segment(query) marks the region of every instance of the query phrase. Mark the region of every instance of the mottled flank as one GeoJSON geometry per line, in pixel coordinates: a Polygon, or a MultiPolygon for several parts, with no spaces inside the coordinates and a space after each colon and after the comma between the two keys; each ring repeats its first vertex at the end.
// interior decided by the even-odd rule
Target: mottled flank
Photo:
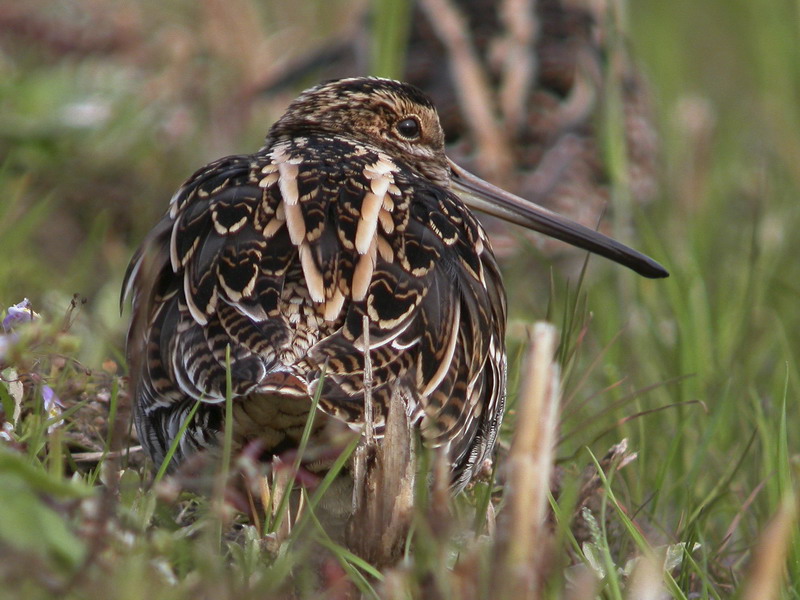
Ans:
{"type": "Polygon", "coordinates": [[[234,401],[234,436],[238,445],[258,437],[273,454],[297,445],[323,366],[328,364],[320,406],[326,416],[358,429],[364,422],[365,315],[368,320],[373,425],[378,438],[382,435],[393,389],[399,392],[408,416],[427,444],[447,449],[456,489],[467,484],[493,448],[505,401],[506,375],[504,339],[506,308],[501,279],[488,241],[479,223],[449,187],[450,174],[439,121],[431,102],[416,88],[394,81],[370,78],[342,80],[321,85],[302,94],[271,129],[265,146],[255,154],[226,157],[199,170],[175,194],[169,211],[146,240],[129,267],[126,285],[134,294],[134,316],[128,343],[139,437],[154,461],[160,464],[186,415],[198,398],[203,402],[174,459],[179,462],[192,452],[217,445],[223,422],[226,347],[230,346],[234,401]]]}

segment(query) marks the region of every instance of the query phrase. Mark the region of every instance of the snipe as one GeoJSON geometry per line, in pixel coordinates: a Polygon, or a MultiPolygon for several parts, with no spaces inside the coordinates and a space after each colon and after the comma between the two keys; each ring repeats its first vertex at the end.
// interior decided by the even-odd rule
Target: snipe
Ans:
{"type": "Polygon", "coordinates": [[[179,462],[197,450],[217,446],[222,431],[226,388],[226,347],[230,347],[234,415],[233,432],[237,446],[259,438],[269,456],[296,447],[324,366],[319,420],[339,421],[359,430],[364,424],[365,339],[369,339],[371,410],[375,434],[380,439],[393,389],[399,392],[410,420],[426,444],[446,448],[455,489],[463,488],[493,449],[506,398],[506,301],[502,280],[485,231],[467,207],[476,208],[614,260],[649,278],[668,276],[658,263],[615,241],[484,182],[450,162],[444,152],[444,136],[434,106],[424,94],[410,85],[386,79],[354,78],[326,83],[302,93],[272,127],[263,148],[254,154],[225,157],[197,171],[173,196],[169,210],[143,243],[129,266],[124,290],[133,295],[133,317],[128,340],[137,434],[154,463],[160,464],[187,414],[198,400],[202,402],[172,461],[179,462]]]}

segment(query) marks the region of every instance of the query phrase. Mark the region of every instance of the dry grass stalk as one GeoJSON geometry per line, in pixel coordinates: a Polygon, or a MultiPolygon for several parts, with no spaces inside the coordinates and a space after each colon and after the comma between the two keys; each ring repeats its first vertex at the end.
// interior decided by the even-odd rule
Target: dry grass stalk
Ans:
{"type": "Polygon", "coordinates": [[[128,454],[141,453],[142,449],[141,445],[135,445],[125,449],[106,452],[105,451],[87,452],[82,452],[72,453],[71,456],[76,463],[89,462],[96,462],[104,458],[107,459],[116,459],[121,458],[128,454]]]}
{"type": "MultiPolygon", "coordinates": [[[[281,519],[272,539],[273,547],[276,551],[286,538],[290,535],[293,523],[291,502],[284,505],[285,514],[280,514],[285,494],[292,494],[294,483],[294,474],[291,468],[284,464],[279,457],[274,457],[271,470],[272,482],[272,494],[270,499],[270,488],[269,483],[262,488],[262,500],[272,502],[271,509],[273,517],[281,519]]],[[[295,519],[299,518],[299,509],[295,519]]],[[[265,503],[265,507],[270,505],[265,503]]]]}
{"type": "Polygon", "coordinates": [[[368,316],[364,314],[363,321],[364,366],[364,425],[365,445],[370,446],[374,444],[374,423],[372,397],[373,374],[372,369],[370,351],[370,325],[368,316]]]}
{"type": "Polygon", "coordinates": [[[506,496],[507,506],[498,525],[498,540],[500,555],[497,585],[501,598],[536,598],[541,584],[541,577],[546,561],[543,550],[550,536],[546,528],[546,519],[556,436],[559,395],[559,368],[553,360],[558,340],[555,326],[542,322],[534,324],[532,345],[525,371],[528,375],[521,392],[517,412],[517,427],[506,464],[507,474],[506,496]]]}
{"type": "Polygon", "coordinates": [[[401,554],[413,513],[414,489],[416,465],[415,441],[401,395],[395,391],[392,396],[383,437],[380,443],[373,441],[368,445],[365,438],[361,447],[357,449],[353,467],[354,475],[354,510],[349,520],[346,534],[348,547],[378,568],[396,563],[401,554]]]}
{"type": "Polygon", "coordinates": [[[536,76],[536,60],[535,43],[538,31],[538,23],[535,12],[535,0],[503,0],[500,9],[500,15],[508,31],[508,35],[501,87],[499,93],[499,102],[508,135],[513,137],[521,128],[527,116],[529,94],[536,76]]]}
{"type": "Polygon", "coordinates": [[[458,91],[457,96],[459,104],[473,133],[478,149],[478,158],[482,174],[491,179],[501,179],[510,173],[514,162],[504,130],[499,124],[493,110],[495,106],[494,98],[485,72],[477,56],[466,21],[455,5],[448,0],[421,0],[420,5],[427,14],[430,23],[449,54],[454,83],[458,91]]]}
{"type": "Polygon", "coordinates": [[[784,579],[784,572],[792,535],[796,531],[797,523],[797,508],[796,501],[792,495],[788,495],[781,504],[777,512],[763,531],[754,551],[748,575],[741,597],[742,600],[769,600],[781,597],[781,583],[784,579]]]}

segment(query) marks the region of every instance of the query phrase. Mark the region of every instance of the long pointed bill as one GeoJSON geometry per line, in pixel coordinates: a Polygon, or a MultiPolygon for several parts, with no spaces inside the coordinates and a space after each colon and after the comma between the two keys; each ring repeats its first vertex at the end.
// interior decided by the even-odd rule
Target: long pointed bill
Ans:
{"type": "Polygon", "coordinates": [[[560,215],[510,193],[487,182],[449,161],[453,174],[452,183],[454,190],[469,207],[536,231],[607,258],[627,267],[648,278],[663,278],[669,275],[666,269],[654,260],[611,238],[568,219],[560,215]]]}

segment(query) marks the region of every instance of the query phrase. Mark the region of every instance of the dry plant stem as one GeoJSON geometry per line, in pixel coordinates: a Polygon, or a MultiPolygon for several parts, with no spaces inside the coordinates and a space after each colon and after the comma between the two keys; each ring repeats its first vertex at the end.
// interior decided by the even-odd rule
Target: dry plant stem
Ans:
{"type": "MultiPolygon", "coordinates": [[[[258,483],[258,489],[262,506],[264,511],[265,522],[269,522],[271,518],[272,499],[268,476],[264,475],[259,478],[258,483]]],[[[259,531],[263,531],[260,528],[259,531]]]]}
{"type": "Polygon", "coordinates": [[[373,419],[372,390],[373,378],[370,351],[369,320],[368,316],[364,314],[363,321],[364,366],[364,409],[365,431],[365,443],[368,447],[374,443],[374,424],[373,419]]]}
{"type": "Polygon", "coordinates": [[[284,508],[286,514],[280,515],[284,494],[291,494],[294,481],[294,475],[289,467],[282,462],[280,458],[274,457],[272,463],[272,467],[271,471],[273,480],[272,508],[273,518],[281,518],[278,528],[274,531],[275,535],[276,549],[288,537],[291,532],[292,526],[291,503],[287,504],[284,508]]]}
{"type": "Polygon", "coordinates": [[[536,74],[536,62],[535,43],[538,30],[538,25],[535,13],[536,0],[503,0],[500,9],[500,16],[508,32],[508,38],[500,91],[500,106],[505,122],[505,127],[509,137],[513,137],[523,124],[527,114],[527,102],[532,83],[536,74]]]}
{"type": "Polygon", "coordinates": [[[716,550],[716,555],[721,557],[733,539],[735,539],[734,535],[739,527],[739,525],[744,517],[748,512],[752,504],[766,485],[767,481],[763,479],[751,492],[745,500],[731,522],[723,537],[724,542],[716,550]]]}
{"type": "Polygon", "coordinates": [[[353,476],[354,482],[352,500],[352,512],[354,516],[365,509],[363,505],[366,497],[368,482],[366,478],[376,449],[375,445],[373,423],[371,395],[372,377],[371,361],[369,349],[370,344],[369,333],[369,318],[365,315],[362,322],[363,332],[364,362],[364,424],[363,437],[354,452],[353,457],[353,476]]]}
{"type": "Polygon", "coordinates": [[[73,453],[72,457],[75,462],[94,462],[99,460],[104,457],[108,459],[116,459],[128,454],[138,453],[142,451],[141,445],[136,445],[125,449],[108,452],[101,451],[89,452],[73,453]]]}
{"type": "Polygon", "coordinates": [[[420,4],[427,15],[432,27],[448,52],[459,104],[473,133],[478,149],[478,157],[481,173],[488,178],[498,180],[510,173],[513,164],[513,160],[505,133],[496,120],[493,109],[495,105],[491,89],[468,34],[468,28],[462,15],[450,0],[421,0],[420,4]]]}
{"type": "Polygon", "coordinates": [[[585,49],[580,49],[576,62],[573,84],[567,96],[560,103],[557,110],[551,115],[552,123],[551,127],[559,131],[569,131],[590,120],[598,102],[598,91],[603,85],[602,73],[598,72],[594,57],[585,49]]]}
{"type": "Polygon", "coordinates": [[[769,600],[781,597],[781,582],[783,581],[787,557],[792,536],[797,526],[797,502],[792,494],[788,494],[780,505],[776,514],[765,528],[755,548],[743,592],[741,596],[742,600],[769,600]]]}
{"type": "Polygon", "coordinates": [[[370,355],[369,318],[365,315],[362,322],[363,332],[364,364],[364,376],[363,380],[364,390],[364,423],[363,438],[354,452],[354,465],[353,474],[354,480],[352,504],[354,514],[363,509],[362,505],[367,484],[366,478],[371,460],[375,451],[374,428],[372,409],[373,410],[371,394],[373,381],[370,355]]]}
{"type": "Polygon", "coordinates": [[[393,392],[385,419],[384,433],[380,445],[376,441],[374,431],[372,397],[372,373],[370,355],[369,320],[366,315],[363,320],[364,368],[364,436],[355,452],[353,468],[353,509],[346,532],[348,546],[359,555],[378,567],[393,564],[400,556],[404,540],[409,528],[413,504],[414,479],[416,470],[413,434],[403,399],[397,390],[393,392]]]}
{"type": "Polygon", "coordinates": [[[356,553],[378,568],[393,564],[399,559],[410,524],[413,508],[416,461],[414,438],[401,395],[395,390],[391,398],[382,444],[363,445],[364,452],[356,457],[354,465],[354,509],[349,521],[347,531],[348,546],[356,553]]]}
{"type": "Polygon", "coordinates": [[[525,371],[528,375],[520,394],[517,427],[506,464],[508,479],[506,495],[508,506],[502,521],[498,526],[498,537],[504,557],[498,563],[503,567],[498,580],[502,598],[536,598],[539,590],[539,578],[543,563],[542,549],[547,535],[545,524],[556,434],[559,397],[559,369],[554,360],[557,343],[556,327],[540,321],[534,325],[532,344],[525,371]]]}
{"type": "Polygon", "coordinates": [[[544,199],[553,192],[558,185],[564,181],[565,176],[583,149],[579,139],[576,135],[569,133],[560,137],[553,146],[547,149],[533,172],[525,175],[521,178],[523,189],[530,190],[525,196],[533,201],[544,199]]]}

